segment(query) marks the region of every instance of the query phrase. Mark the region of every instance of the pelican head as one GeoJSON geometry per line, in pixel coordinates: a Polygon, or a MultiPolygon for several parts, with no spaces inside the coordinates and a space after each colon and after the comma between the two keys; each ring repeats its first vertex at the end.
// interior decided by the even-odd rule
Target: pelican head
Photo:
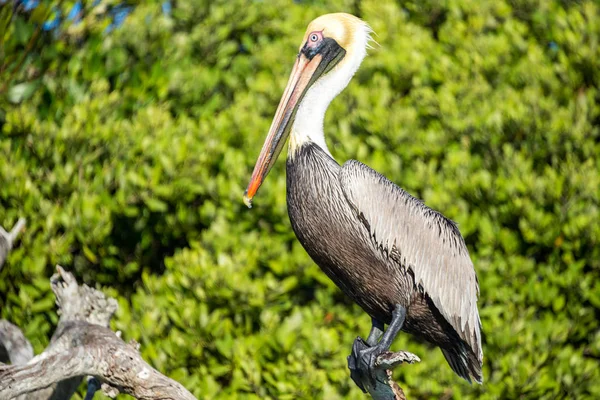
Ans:
{"type": "Polygon", "coordinates": [[[323,135],[323,122],[326,110],[330,103],[347,85],[364,58],[369,44],[371,29],[364,21],[352,15],[344,13],[334,13],[318,17],[309,24],[300,46],[298,54],[287,85],[281,99],[267,137],[256,164],[249,184],[244,195],[244,201],[249,208],[254,196],[279,155],[288,136],[292,133],[290,144],[290,157],[303,142],[312,141],[329,154],[323,135]]]}

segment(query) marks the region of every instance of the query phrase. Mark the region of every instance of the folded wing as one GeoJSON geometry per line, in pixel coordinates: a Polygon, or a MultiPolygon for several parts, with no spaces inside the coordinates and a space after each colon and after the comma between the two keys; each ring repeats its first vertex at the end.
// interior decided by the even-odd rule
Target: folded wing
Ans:
{"type": "Polygon", "coordinates": [[[478,281],[464,241],[455,223],[429,208],[382,175],[358,161],[350,160],[343,165],[340,177],[341,185],[347,200],[369,231],[374,242],[396,262],[398,268],[408,268],[413,272],[416,286],[427,294],[440,312],[478,356],[482,360],[480,321],[477,306],[479,291],[478,281]]]}

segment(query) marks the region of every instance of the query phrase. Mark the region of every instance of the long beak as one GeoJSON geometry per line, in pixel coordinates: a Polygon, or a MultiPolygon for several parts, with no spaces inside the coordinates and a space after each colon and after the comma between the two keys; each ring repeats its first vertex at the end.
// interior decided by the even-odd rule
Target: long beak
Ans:
{"type": "Polygon", "coordinates": [[[302,53],[300,53],[295,63],[288,82],[280,102],[258,159],[255,165],[251,179],[244,195],[244,202],[250,209],[252,205],[252,199],[261,185],[264,179],[276,161],[290,132],[293,118],[315,72],[321,61],[321,56],[317,54],[311,61],[302,53]]]}
{"type": "Polygon", "coordinates": [[[266,139],[254,168],[250,182],[244,194],[244,203],[251,209],[253,198],[259,188],[278,157],[289,134],[297,109],[307,90],[319,77],[330,70],[344,55],[345,51],[334,42],[336,46],[328,45],[326,51],[315,53],[308,56],[302,50],[299,54],[273,120],[266,139]]]}

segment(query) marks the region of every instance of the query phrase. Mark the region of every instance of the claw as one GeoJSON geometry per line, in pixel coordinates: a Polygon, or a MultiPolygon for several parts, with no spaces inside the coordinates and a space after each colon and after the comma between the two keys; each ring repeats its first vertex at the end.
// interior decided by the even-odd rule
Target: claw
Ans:
{"type": "Polygon", "coordinates": [[[406,314],[406,309],[398,304],[392,312],[392,320],[387,330],[383,333],[383,323],[376,319],[372,318],[372,328],[367,341],[358,336],[353,343],[352,352],[347,358],[352,380],[363,392],[367,392],[365,385],[371,388],[376,386],[376,376],[375,365],[379,356],[384,353],[388,352],[391,344],[394,339],[403,326],[406,314]]]}
{"type": "Polygon", "coordinates": [[[370,347],[361,337],[357,337],[354,342],[351,355],[347,357],[348,363],[348,367],[351,373],[351,378],[360,389],[366,394],[367,391],[363,383],[366,376],[371,382],[372,386],[375,386],[374,377],[375,364],[378,356],[387,351],[387,349],[383,346],[377,345],[370,347]]]}
{"type": "Polygon", "coordinates": [[[364,370],[361,370],[362,365],[361,358],[361,354],[370,347],[367,344],[361,337],[357,337],[354,341],[351,354],[347,357],[348,363],[348,367],[351,373],[351,378],[360,389],[365,393],[367,392],[366,389],[362,383],[362,375],[364,374],[364,370]]]}
{"type": "Polygon", "coordinates": [[[360,354],[360,364],[359,368],[365,371],[369,375],[367,376],[372,376],[375,368],[375,362],[377,358],[382,352],[387,351],[384,349],[382,350],[379,346],[375,346],[370,348],[362,350],[359,354],[360,354]]]}

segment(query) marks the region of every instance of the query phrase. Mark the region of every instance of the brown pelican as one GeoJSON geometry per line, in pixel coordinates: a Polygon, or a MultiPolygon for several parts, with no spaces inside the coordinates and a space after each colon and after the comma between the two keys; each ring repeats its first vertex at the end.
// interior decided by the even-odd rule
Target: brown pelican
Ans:
{"type": "Polygon", "coordinates": [[[482,382],[482,354],[480,322],[477,306],[479,290],[476,274],[464,241],[455,223],[431,209],[377,172],[358,161],[350,160],[340,166],[331,155],[324,140],[323,123],[327,106],[347,85],[366,55],[372,31],[365,22],[349,14],[325,14],[310,23],[304,36],[290,77],[244,196],[245,203],[250,207],[252,199],[276,160],[287,137],[291,134],[287,162],[287,201],[290,220],[297,237],[311,257],[342,291],[362,307],[372,317],[372,327],[366,343],[358,337],[348,362],[351,370],[369,371],[377,355],[388,350],[399,330],[408,332],[439,346],[450,366],[458,375],[469,381],[482,382]],[[384,323],[389,325],[384,333],[384,323]]]}

